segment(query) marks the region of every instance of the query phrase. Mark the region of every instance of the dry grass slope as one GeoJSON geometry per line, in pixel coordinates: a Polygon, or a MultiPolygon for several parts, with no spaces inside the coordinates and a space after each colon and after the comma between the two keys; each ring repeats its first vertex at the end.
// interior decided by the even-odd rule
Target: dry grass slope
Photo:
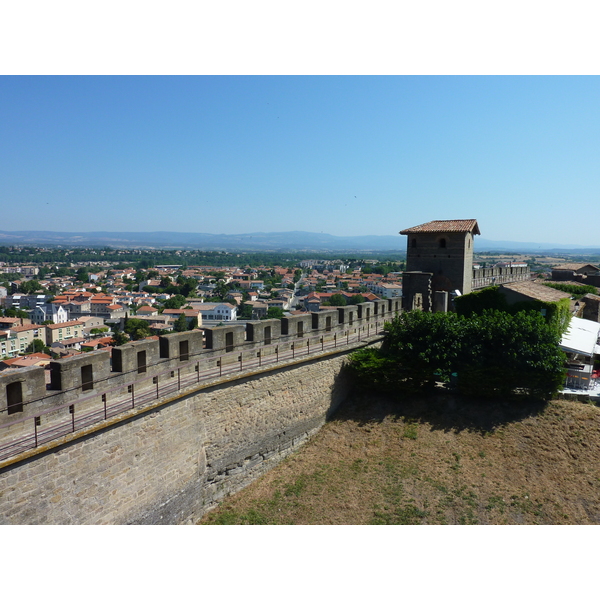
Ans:
{"type": "Polygon", "coordinates": [[[204,517],[200,524],[594,524],[600,522],[600,463],[597,458],[600,445],[600,409],[591,405],[562,401],[540,404],[465,402],[449,396],[397,401],[390,398],[355,398],[342,407],[330,422],[296,454],[204,517]]]}

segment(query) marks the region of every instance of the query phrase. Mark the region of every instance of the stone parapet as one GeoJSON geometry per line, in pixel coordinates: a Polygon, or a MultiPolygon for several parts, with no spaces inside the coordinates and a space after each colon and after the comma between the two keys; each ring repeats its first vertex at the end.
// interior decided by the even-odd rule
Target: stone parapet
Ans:
{"type": "Polygon", "coordinates": [[[50,362],[50,384],[46,386],[43,367],[36,367],[1,373],[0,380],[0,460],[4,441],[18,437],[24,431],[34,431],[34,417],[42,432],[54,428],[61,433],[66,422],[75,430],[80,428],[87,419],[102,419],[120,406],[126,408],[155,393],[160,394],[170,386],[178,388],[189,383],[248,368],[248,364],[278,362],[285,356],[295,357],[320,351],[330,347],[337,348],[353,339],[361,340],[383,330],[384,320],[392,320],[397,299],[392,299],[310,313],[283,318],[212,327],[166,335],[154,340],[141,340],[113,348],[112,363],[109,352],[101,350],[50,362]]]}

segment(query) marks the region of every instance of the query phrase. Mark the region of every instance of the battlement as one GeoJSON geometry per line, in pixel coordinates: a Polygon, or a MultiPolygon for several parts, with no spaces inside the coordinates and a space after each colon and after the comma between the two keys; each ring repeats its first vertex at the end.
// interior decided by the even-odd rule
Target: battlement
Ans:
{"type": "Polygon", "coordinates": [[[531,273],[529,265],[511,265],[499,267],[501,266],[479,268],[473,268],[472,289],[475,290],[490,286],[519,281],[528,281],[531,277],[531,273]]]}
{"type": "Polygon", "coordinates": [[[46,384],[44,368],[32,367],[0,373],[0,461],[146,403],[151,403],[187,388],[234,373],[239,373],[341,347],[383,333],[383,324],[401,311],[400,298],[393,298],[289,317],[210,327],[163,336],[158,339],[132,342],[113,348],[112,355],[102,350],[50,362],[50,383],[46,384]]]}

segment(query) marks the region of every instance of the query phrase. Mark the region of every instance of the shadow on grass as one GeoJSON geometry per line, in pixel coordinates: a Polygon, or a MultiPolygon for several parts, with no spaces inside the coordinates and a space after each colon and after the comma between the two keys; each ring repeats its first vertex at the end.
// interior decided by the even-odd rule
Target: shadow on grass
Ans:
{"type": "Polygon", "coordinates": [[[520,421],[543,413],[547,406],[547,402],[521,398],[513,398],[506,400],[477,399],[464,397],[444,391],[436,391],[426,395],[411,395],[404,396],[354,390],[329,420],[334,421],[352,420],[363,426],[377,422],[381,422],[386,418],[402,419],[429,425],[432,430],[439,430],[447,432],[473,431],[483,434],[491,432],[506,424],[520,421]]]}

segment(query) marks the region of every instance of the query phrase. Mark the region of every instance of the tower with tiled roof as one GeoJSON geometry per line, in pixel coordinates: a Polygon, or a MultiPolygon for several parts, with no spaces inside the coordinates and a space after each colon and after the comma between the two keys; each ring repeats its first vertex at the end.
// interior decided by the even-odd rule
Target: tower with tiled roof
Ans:
{"type": "MultiPolygon", "coordinates": [[[[473,271],[473,238],[480,233],[476,219],[466,220],[436,220],[400,231],[400,234],[407,235],[407,250],[406,271],[403,277],[403,295],[416,293],[411,287],[409,273],[414,273],[419,288],[423,287],[423,281],[428,278],[423,274],[430,274],[429,283],[430,292],[424,288],[418,292],[424,295],[422,299],[425,310],[429,310],[432,305],[431,298],[426,298],[427,293],[460,291],[461,294],[471,293],[473,271]]],[[[403,304],[406,310],[412,308],[413,298],[407,298],[403,304]]]]}

